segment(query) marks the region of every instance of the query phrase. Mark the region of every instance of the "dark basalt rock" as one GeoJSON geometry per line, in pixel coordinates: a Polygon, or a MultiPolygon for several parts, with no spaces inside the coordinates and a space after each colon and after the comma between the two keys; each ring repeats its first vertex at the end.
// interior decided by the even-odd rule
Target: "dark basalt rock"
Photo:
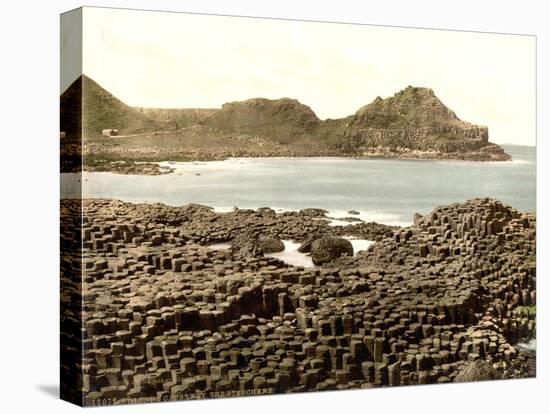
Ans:
{"type": "Polygon", "coordinates": [[[243,256],[261,257],[264,253],[260,245],[260,239],[256,235],[249,233],[243,233],[236,236],[231,243],[231,250],[233,254],[237,254],[243,256]]]}
{"type": "Polygon", "coordinates": [[[314,241],[311,245],[311,255],[314,264],[319,265],[330,262],[344,255],[353,256],[353,247],[350,241],[348,240],[336,237],[324,237],[314,241]]]}
{"type": "Polygon", "coordinates": [[[307,208],[300,210],[300,214],[310,217],[324,217],[328,211],[323,209],[317,208],[307,208]]]}
{"type": "Polygon", "coordinates": [[[271,236],[263,236],[259,238],[259,246],[264,253],[272,253],[284,251],[285,247],[283,242],[278,238],[271,236]]]}
{"type": "Polygon", "coordinates": [[[468,363],[457,375],[454,380],[454,382],[463,382],[484,381],[488,380],[497,379],[498,375],[492,366],[487,361],[481,360],[476,360],[478,361],[468,363]]]}
{"type": "Polygon", "coordinates": [[[536,336],[536,215],[517,210],[498,201],[485,198],[442,206],[423,216],[416,215],[414,224],[405,228],[380,227],[376,223],[331,227],[324,221],[292,211],[267,217],[259,211],[219,213],[200,205],[171,207],[160,204],[135,204],[105,199],[61,200],[61,287],[63,351],[61,383],[68,388],[75,361],[83,360],[82,387],[86,404],[115,396],[118,402],[135,402],[164,393],[170,398],[193,397],[197,391],[213,394],[219,390],[259,389],[267,385],[277,393],[482,380],[486,379],[534,377],[536,368],[536,349],[526,353],[519,344],[536,336]],[[315,268],[290,265],[278,259],[260,255],[259,236],[304,242],[335,239],[338,234],[380,236],[375,245],[355,256],[344,256],[315,268]],[[207,247],[211,244],[232,241],[236,253],[207,247]]]}
{"type": "Polygon", "coordinates": [[[259,213],[263,216],[271,217],[275,217],[276,215],[276,211],[269,207],[260,207],[262,208],[258,208],[257,211],[259,213]]]}
{"type": "Polygon", "coordinates": [[[330,235],[326,233],[313,233],[309,235],[308,235],[298,249],[298,252],[303,253],[310,253],[312,244],[314,241],[328,235],[330,235]]]}

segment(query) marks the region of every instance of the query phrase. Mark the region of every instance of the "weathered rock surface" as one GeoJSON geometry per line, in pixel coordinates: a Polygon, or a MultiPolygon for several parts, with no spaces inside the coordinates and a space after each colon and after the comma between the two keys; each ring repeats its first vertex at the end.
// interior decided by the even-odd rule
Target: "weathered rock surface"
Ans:
{"type": "Polygon", "coordinates": [[[285,247],[283,242],[278,238],[271,236],[261,236],[259,239],[259,243],[260,247],[264,253],[272,253],[284,251],[285,247]]]}
{"type": "Polygon", "coordinates": [[[103,128],[117,128],[121,134],[131,134],[140,132],[145,130],[170,129],[170,125],[166,123],[157,121],[147,116],[137,109],[129,106],[114,96],[86,75],[82,75],[60,96],[60,127],[70,139],[81,139],[90,136],[100,136],[103,128]]]}
{"type": "Polygon", "coordinates": [[[145,162],[123,161],[99,161],[97,160],[93,163],[84,163],[83,171],[92,172],[110,172],[127,175],[163,175],[172,173],[175,169],[168,167],[161,167],[158,163],[145,162]]]}
{"type": "Polygon", "coordinates": [[[109,398],[115,404],[240,395],[253,392],[278,393],[453,382],[471,362],[485,361],[495,370],[497,379],[533,376],[534,356],[525,357],[515,344],[535,335],[536,273],[536,217],[487,198],[440,207],[425,216],[416,216],[414,226],[396,229],[356,256],[340,258],[330,264],[306,269],[259,255],[211,249],[208,244],[234,240],[247,229],[257,236],[266,235],[303,242],[309,234],[335,235],[334,229],[321,219],[296,212],[276,214],[269,210],[216,213],[204,206],[190,205],[179,208],[96,199],[92,200],[61,200],[61,223],[62,383],[77,386],[84,393],[86,405],[109,398]]]}
{"type": "Polygon", "coordinates": [[[398,157],[400,153],[413,155],[416,151],[418,156],[427,155],[431,152],[439,154],[443,157],[472,157],[472,159],[488,159],[503,160],[511,158],[497,145],[489,143],[487,127],[470,124],[461,120],[435,96],[433,90],[409,86],[405,89],[386,99],[377,98],[370,104],[360,109],[350,118],[344,133],[342,148],[347,151],[366,156],[382,156],[393,153],[398,157]]]}
{"type": "Polygon", "coordinates": [[[261,98],[248,99],[250,100],[226,103],[220,109],[204,120],[202,124],[218,130],[244,134],[261,135],[267,135],[283,143],[297,138],[312,131],[320,121],[312,110],[307,106],[294,99],[285,98],[273,100],[261,98]]]}
{"type": "Polygon", "coordinates": [[[326,236],[321,238],[317,239],[312,242],[310,251],[312,258],[314,264],[319,265],[328,263],[344,255],[353,256],[353,247],[350,241],[342,238],[326,236]]]}
{"type": "Polygon", "coordinates": [[[496,371],[487,361],[481,360],[476,360],[476,361],[468,363],[457,375],[454,380],[454,382],[464,382],[483,381],[495,379],[499,379],[496,371]]]}
{"type": "Polygon", "coordinates": [[[257,235],[249,232],[244,233],[240,234],[232,240],[231,244],[231,248],[233,253],[238,254],[242,256],[246,256],[261,257],[264,253],[260,239],[257,235]]]}

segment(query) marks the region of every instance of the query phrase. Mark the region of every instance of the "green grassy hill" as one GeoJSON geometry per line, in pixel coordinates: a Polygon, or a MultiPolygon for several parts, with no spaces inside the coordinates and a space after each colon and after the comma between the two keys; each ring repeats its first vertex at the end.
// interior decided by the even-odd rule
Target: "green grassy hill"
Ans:
{"type": "Polygon", "coordinates": [[[160,122],[171,124],[175,130],[188,127],[198,124],[220,109],[208,108],[185,108],[181,109],[177,108],[154,108],[136,107],[137,110],[148,117],[160,122]]]}
{"type": "Polygon", "coordinates": [[[488,143],[488,131],[486,127],[473,125],[459,119],[454,112],[444,105],[431,89],[410,86],[386,99],[379,97],[350,116],[339,119],[320,120],[311,108],[294,99],[284,98],[274,100],[259,98],[227,103],[219,109],[174,109],[130,107],[86,76],[81,76],[61,95],[61,129],[69,136],[80,136],[80,131],[89,142],[86,153],[107,159],[130,158],[134,160],[147,159],[208,159],[231,156],[306,156],[337,155],[368,156],[372,153],[393,156],[398,152],[433,152],[468,158],[469,154],[483,152],[472,157],[476,159],[508,159],[501,147],[488,143]],[[117,129],[122,137],[107,140],[101,137],[102,129],[117,129]],[[82,118],[82,129],[78,120],[82,118]]]}
{"type": "Polygon", "coordinates": [[[60,131],[64,131],[67,135],[67,137],[79,139],[81,137],[82,101],[82,79],[78,78],[60,97],[60,131]]]}
{"type": "Polygon", "coordinates": [[[287,98],[272,100],[261,98],[248,99],[250,100],[227,103],[223,105],[221,109],[205,119],[202,124],[222,133],[232,133],[256,135],[282,143],[288,143],[298,140],[305,135],[310,135],[320,122],[318,118],[310,108],[296,100],[287,98]]]}
{"type": "Polygon", "coordinates": [[[82,130],[84,138],[99,136],[103,129],[118,129],[120,135],[126,135],[149,131],[170,129],[170,123],[155,120],[144,114],[137,109],[127,105],[107,91],[89,77],[82,75],[62,94],[60,102],[61,122],[61,130],[66,132],[70,136],[80,133],[79,116],[82,120],[82,130]]]}
{"type": "Polygon", "coordinates": [[[454,112],[444,105],[441,101],[434,93],[432,89],[410,86],[400,91],[393,96],[385,99],[378,97],[371,103],[361,108],[353,115],[352,119],[351,126],[367,126],[371,128],[412,128],[442,126],[461,126],[465,123],[459,119],[454,112]]]}

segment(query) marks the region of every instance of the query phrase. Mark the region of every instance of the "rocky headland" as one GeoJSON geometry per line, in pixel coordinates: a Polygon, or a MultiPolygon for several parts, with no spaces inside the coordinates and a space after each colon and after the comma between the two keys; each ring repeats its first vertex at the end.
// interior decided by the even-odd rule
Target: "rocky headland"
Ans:
{"type": "Polygon", "coordinates": [[[269,208],[216,213],[208,207],[192,204],[177,208],[158,204],[134,204],[105,199],[61,201],[61,284],[63,352],[62,383],[75,384],[85,394],[85,405],[94,405],[325,390],[526,377],[534,375],[533,356],[526,356],[516,344],[535,335],[536,272],[535,263],[535,217],[491,199],[476,199],[437,208],[425,216],[417,214],[411,227],[393,228],[374,223],[359,223],[347,226],[329,227],[324,210],[310,209],[280,214],[269,208]],[[264,250],[280,250],[280,240],[293,240],[324,255],[320,265],[309,268],[293,266],[264,254],[264,250]],[[353,255],[340,237],[346,234],[377,241],[365,251],[353,255]],[[222,242],[232,245],[228,250],[215,250],[208,246],[222,242]]]}
{"type": "MultiPolygon", "coordinates": [[[[302,157],[335,156],[376,158],[431,159],[453,159],[479,161],[501,161],[511,159],[501,147],[489,142],[488,127],[470,124],[459,119],[456,114],[444,105],[431,89],[410,86],[386,99],[379,97],[350,116],[340,119],[320,120],[311,108],[296,100],[287,98],[273,99],[257,98],[224,104],[220,109],[183,109],[137,108],[126,105],[88,77],[82,76],[61,96],[61,130],[66,133],[61,143],[62,168],[64,172],[101,167],[107,171],[116,160],[135,163],[166,161],[220,160],[232,157],[302,157]],[[118,136],[102,136],[103,129],[117,129],[118,136]],[[82,155],[85,161],[82,165],[71,161],[78,161],[82,155]],[[88,163],[97,167],[88,167],[88,163]]],[[[114,172],[123,172],[119,166],[114,172]]]]}

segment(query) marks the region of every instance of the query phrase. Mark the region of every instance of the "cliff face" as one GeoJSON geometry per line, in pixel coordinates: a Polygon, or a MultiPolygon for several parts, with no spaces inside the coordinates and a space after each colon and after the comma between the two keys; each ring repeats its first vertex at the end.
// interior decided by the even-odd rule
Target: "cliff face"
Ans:
{"type": "Polygon", "coordinates": [[[377,98],[371,103],[359,109],[349,120],[341,144],[343,150],[360,154],[365,154],[382,149],[403,151],[438,152],[445,154],[476,152],[487,153],[489,158],[506,158],[504,151],[494,144],[488,143],[488,127],[474,125],[459,119],[454,112],[444,105],[437,97],[431,89],[414,87],[410,86],[391,97],[386,99],[377,98]]]}

